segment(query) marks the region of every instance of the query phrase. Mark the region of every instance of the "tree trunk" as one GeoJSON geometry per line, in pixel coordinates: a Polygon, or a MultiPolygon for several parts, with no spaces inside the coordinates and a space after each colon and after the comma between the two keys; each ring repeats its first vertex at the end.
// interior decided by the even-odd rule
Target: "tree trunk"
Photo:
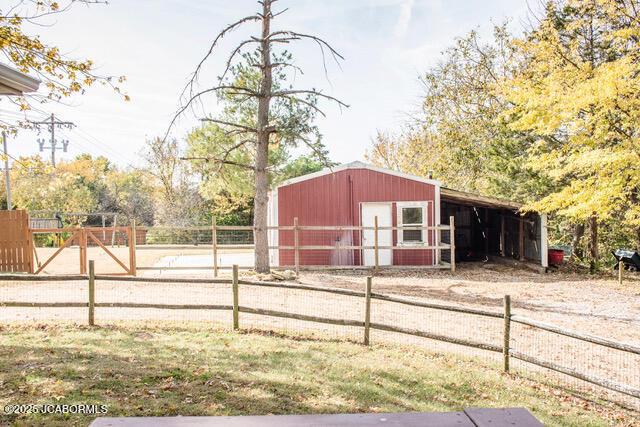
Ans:
{"type": "Polygon", "coordinates": [[[268,38],[270,31],[271,7],[271,0],[263,0],[261,56],[262,62],[261,71],[262,75],[258,108],[257,135],[257,146],[255,164],[255,181],[254,220],[255,266],[256,271],[260,273],[266,273],[270,272],[269,259],[267,220],[268,216],[268,192],[269,188],[268,175],[268,159],[270,130],[269,125],[269,114],[272,85],[272,74],[270,56],[270,42],[268,38]]]}
{"type": "Polygon", "coordinates": [[[595,215],[589,218],[589,240],[590,262],[590,270],[593,274],[596,270],[599,257],[598,250],[598,223],[595,215]]]}
{"type": "Polygon", "coordinates": [[[581,245],[585,230],[585,226],[584,223],[579,223],[574,226],[573,232],[572,243],[573,252],[571,257],[579,260],[583,258],[584,254],[583,249],[581,245]]]}

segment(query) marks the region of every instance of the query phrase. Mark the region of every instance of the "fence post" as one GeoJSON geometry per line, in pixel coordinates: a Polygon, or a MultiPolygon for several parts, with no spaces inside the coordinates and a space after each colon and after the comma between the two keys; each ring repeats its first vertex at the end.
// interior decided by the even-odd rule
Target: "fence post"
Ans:
{"type": "Polygon", "coordinates": [[[84,227],[80,227],[80,230],[78,236],[79,245],[80,259],[80,274],[87,274],[87,242],[86,231],[84,227]]]}
{"type": "Polygon", "coordinates": [[[511,306],[510,295],[504,295],[504,334],[503,351],[504,371],[509,373],[509,363],[510,340],[511,306]]]}
{"type": "Polygon", "coordinates": [[[294,217],[294,259],[295,271],[297,277],[299,274],[299,240],[298,221],[298,217],[294,217]]]}
{"type": "Polygon", "coordinates": [[[379,235],[378,216],[374,216],[374,266],[374,270],[377,274],[379,267],[379,235]]]}
{"type": "Polygon", "coordinates": [[[450,261],[451,273],[455,273],[456,269],[456,265],[455,240],[455,216],[450,216],[449,220],[450,222],[450,261]]]}
{"type": "Polygon", "coordinates": [[[232,268],[232,279],[233,301],[233,329],[238,331],[239,327],[239,296],[238,269],[238,265],[234,264],[232,268]]]}
{"type": "Polygon", "coordinates": [[[136,257],[136,223],[135,219],[133,219],[129,228],[129,257],[130,271],[130,275],[136,276],[137,272],[136,257]]]}
{"type": "Polygon", "coordinates": [[[89,260],[89,270],[88,291],[88,295],[89,299],[88,304],[88,322],[89,326],[94,326],[95,322],[94,321],[95,299],[95,277],[94,260],[89,260]]]}
{"type": "Polygon", "coordinates": [[[218,272],[217,249],[217,224],[216,217],[212,215],[212,243],[213,265],[213,273],[214,277],[218,277],[218,272]]]}
{"type": "Polygon", "coordinates": [[[618,268],[618,281],[620,285],[623,283],[623,275],[624,265],[623,261],[619,261],[618,268]]]}
{"type": "Polygon", "coordinates": [[[364,345],[370,345],[370,313],[371,301],[372,281],[372,277],[368,276],[366,281],[365,304],[365,308],[364,331],[364,345]]]}

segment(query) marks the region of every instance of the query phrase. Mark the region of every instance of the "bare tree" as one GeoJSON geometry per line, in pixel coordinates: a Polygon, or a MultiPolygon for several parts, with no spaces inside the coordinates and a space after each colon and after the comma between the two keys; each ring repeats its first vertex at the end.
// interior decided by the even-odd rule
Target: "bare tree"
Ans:
{"type": "Polygon", "coordinates": [[[166,142],[159,138],[154,138],[146,142],[142,155],[146,162],[146,167],[142,170],[151,177],[159,190],[159,197],[156,197],[156,208],[155,222],[162,225],[183,226],[192,226],[202,220],[205,203],[192,180],[193,176],[187,165],[180,162],[181,148],[177,140],[173,139],[166,142]]]}
{"type": "Polygon", "coordinates": [[[147,164],[147,172],[157,180],[160,185],[163,199],[169,204],[174,203],[175,199],[176,176],[179,174],[178,169],[179,165],[180,149],[177,140],[173,139],[165,142],[157,137],[146,142],[144,151],[141,153],[147,164]]]}
{"type": "MultiPolygon", "coordinates": [[[[227,165],[245,167],[253,172],[255,189],[254,208],[255,263],[256,271],[264,273],[270,270],[268,252],[267,227],[267,208],[269,184],[268,168],[270,144],[280,136],[287,133],[291,129],[284,129],[274,121],[271,113],[272,101],[284,99],[293,104],[306,106],[324,116],[324,112],[315,105],[314,99],[322,99],[334,102],[341,106],[348,107],[341,101],[314,89],[305,89],[283,88],[274,86],[273,73],[275,69],[299,69],[293,62],[286,59],[274,61],[272,53],[276,44],[285,45],[295,41],[308,40],[318,45],[322,54],[323,65],[326,73],[325,53],[329,53],[336,63],[343,58],[329,43],[316,36],[289,30],[271,30],[272,20],[288,9],[273,13],[272,6],[278,0],[263,0],[258,2],[261,6],[261,12],[242,18],[223,29],[213,41],[207,53],[199,63],[182,93],[182,102],[167,131],[166,138],[178,117],[207,94],[223,94],[257,100],[257,116],[252,123],[236,122],[208,117],[201,120],[215,123],[222,127],[227,134],[236,136],[239,140],[225,152],[206,159],[222,166],[227,165]],[[226,35],[247,23],[260,22],[262,28],[260,36],[246,39],[237,44],[227,59],[224,71],[219,79],[219,84],[199,91],[196,90],[199,75],[205,62],[211,57],[217,44],[226,35]],[[258,90],[240,82],[227,83],[225,77],[232,68],[233,63],[242,56],[243,50],[253,45],[258,54],[259,61],[250,61],[250,65],[260,71],[260,84],[258,90]],[[240,164],[230,159],[230,153],[241,148],[246,144],[254,144],[255,154],[253,164],[240,164]]],[[[310,147],[316,154],[318,146],[303,134],[297,134],[296,139],[310,147]]]]}

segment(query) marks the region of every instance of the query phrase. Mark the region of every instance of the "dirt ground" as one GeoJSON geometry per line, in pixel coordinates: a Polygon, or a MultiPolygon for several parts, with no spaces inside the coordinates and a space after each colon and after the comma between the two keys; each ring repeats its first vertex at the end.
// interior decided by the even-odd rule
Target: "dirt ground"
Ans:
{"type": "MultiPolygon", "coordinates": [[[[623,284],[619,285],[616,277],[609,275],[594,276],[585,274],[557,272],[541,274],[514,266],[488,263],[460,263],[455,274],[442,270],[410,270],[402,272],[397,270],[379,273],[374,279],[374,292],[407,296],[435,301],[491,308],[502,310],[504,295],[511,295],[513,313],[544,321],[549,321],[566,327],[601,336],[613,338],[640,345],[640,273],[625,272],[623,284]]],[[[364,290],[365,276],[371,273],[364,271],[335,271],[331,272],[305,272],[301,274],[300,283],[364,290]]]]}
{"type": "MultiPolygon", "coordinates": [[[[516,266],[488,262],[490,263],[460,263],[455,274],[447,270],[390,270],[381,272],[374,278],[374,292],[406,296],[437,302],[451,303],[502,310],[503,295],[511,295],[513,312],[543,321],[549,321],[562,326],[635,344],[640,346],[640,273],[625,272],[623,284],[619,285],[613,274],[596,276],[575,273],[557,272],[541,274],[516,266]]],[[[302,271],[298,282],[306,284],[364,290],[365,277],[372,272],[365,270],[338,270],[320,272],[302,271]]],[[[136,256],[138,267],[153,267],[166,257],[198,255],[211,256],[211,248],[207,246],[195,249],[178,249],[166,247],[138,249],[136,256]]],[[[43,274],[79,274],[79,251],[76,247],[63,250],[45,269],[43,274]]],[[[102,248],[90,247],[88,251],[88,259],[95,260],[97,274],[125,272],[102,248]]],[[[145,270],[138,272],[140,276],[212,277],[212,272],[204,270],[170,271],[145,270]]],[[[124,264],[128,266],[128,248],[124,247],[109,248],[124,264]]],[[[55,248],[38,248],[38,258],[42,264],[55,252],[55,248]]],[[[247,252],[224,250],[220,256],[229,258],[234,253],[247,252]]],[[[222,270],[222,274],[229,274],[229,270],[222,270]]]]}

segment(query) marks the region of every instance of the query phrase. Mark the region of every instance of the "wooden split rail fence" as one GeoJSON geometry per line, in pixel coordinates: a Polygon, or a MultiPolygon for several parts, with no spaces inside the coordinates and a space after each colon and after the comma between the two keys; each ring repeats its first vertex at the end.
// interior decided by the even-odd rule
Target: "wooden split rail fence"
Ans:
{"type": "MultiPolygon", "coordinates": [[[[451,236],[455,235],[454,217],[450,217],[450,223],[445,225],[427,226],[378,226],[377,216],[373,226],[306,226],[298,224],[298,219],[294,218],[294,226],[267,226],[267,232],[293,232],[293,245],[268,245],[269,250],[288,250],[293,251],[294,264],[276,267],[294,269],[297,275],[301,269],[313,269],[366,268],[378,271],[381,267],[379,262],[381,250],[402,251],[433,251],[437,263],[433,265],[400,266],[404,268],[409,267],[443,268],[455,272],[455,241],[451,236]],[[317,265],[311,266],[301,265],[301,251],[322,251],[324,250],[339,251],[373,251],[375,262],[373,266],[352,265],[317,265]],[[304,245],[300,243],[302,233],[317,232],[358,233],[361,241],[364,231],[373,231],[373,245],[355,244],[346,245],[338,244],[304,245]],[[407,230],[420,230],[426,233],[433,232],[432,243],[406,245],[379,245],[379,234],[384,231],[401,232],[407,230]],[[443,250],[451,254],[449,263],[440,261],[443,250]],[[449,243],[443,243],[442,231],[450,233],[449,243]]],[[[99,227],[77,227],[42,229],[30,229],[32,243],[35,234],[68,235],[63,244],[47,259],[39,261],[33,244],[36,261],[35,274],[41,273],[62,251],[74,244],[79,246],[79,274],[87,274],[87,248],[89,243],[95,244],[108,254],[122,270],[119,274],[135,276],[138,270],[213,270],[213,276],[218,278],[219,270],[232,266],[220,266],[219,255],[221,250],[247,250],[254,249],[254,244],[218,244],[221,233],[241,232],[254,234],[255,230],[253,226],[231,226],[217,225],[214,217],[211,227],[137,227],[134,221],[131,226],[108,227],[111,233],[121,233],[125,235],[128,248],[128,263],[123,262],[95,235],[106,229],[99,227]],[[182,245],[152,244],[138,245],[136,239],[138,232],[144,232],[149,236],[152,231],[160,233],[195,233],[202,232],[211,233],[211,248],[213,259],[213,265],[204,267],[200,266],[183,266],[179,267],[167,266],[138,266],[136,256],[137,250],[179,250],[202,249],[207,245],[182,245]]]]}
{"type": "MultiPolygon", "coordinates": [[[[455,253],[455,240],[450,237],[455,235],[455,221],[453,215],[447,224],[432,226],[378,226],[377,216],[374,220],[374,226],[313,226],[299,225],[298,218],[294,218],[293,226],[267,226],[267,232],[293,232],[293,244],[285,245],[280,244],[276,245],[269,244],[268,250],[286,250],[293,251],[293,265],[281,265],[275,267],[282,268],[291,268],[298,274],[301,269],[344,269],[365,268],[377,271],[381,268],[379,261],[380,257],[379,253],[383,250],[400,251],[418,251],[429,250],[434,252],[434,256],[438,263],[434,265],[396,266],[401,268],[414,267],[438,268],[456,270],[455,253]],[[301,265],[301,253],[305,251],[356,251],[373,250],[375,262],[373,266],[353,265],[301,265]],[[366,231],[373,231],[373,245],[355,244],[317,244],[313,245],[300,243],[302,234],[312,232],[358,233],[362,241],[362,234],[366,231]],[[433,233],[433,242],[429,244],[397,245],[379,245],[379,234],[384,231],[401,232],[406,230],[419,230],[433,233]],[[441,253],[448,250],[450,262],[441,262],[441,253]],[[450,233],[449,243],[444,243],[442,237],[442,231],[450,233]]],[[[213,258],[213,265],[205,267],[191,266],[169,267],[138,267],[137,270],[197,270],[201,269],[212,270],[214,277],[218,277],[219,270],[232,267],[219,265],[219,255],[221,250],[247,250],[256,248],[253,244],[222,244],[218,243],[221,233],[230,233],[235,232],[254,233],[256,229],[252,226],[231,226],[217,225],[214,217],[211,227],[139,227],[149,234],[153,231],[170,233],[175,232],[211,232],[211,247],[213,258]]],[[[194,249],[194,245],[172,245],[170,249],[179,250],[194,249]]],[[[164,249],[165,245],[149,245],[148,247],[138,246],[137,249],[164,249]]],[[[203,244],[197,247],[202,248],[203,244]]],[[[243,268],[252,268],[248,266],[243,268]]]]}
{"type": "MultiPolygon", "coordinates": [[[[614,355],[619,359],[625,355],[640,356],[640,347],[567,329],[513,314],[511,310],[511,299],[507,294],[504,298],[504,310],[500,312],[474,308],[419,301],[372,292],[373,277],[367,277],[364,292],[345,289],[301,284],[240,280],[237,265],[233,265],[231,279],[213,279],[154,277],[114,277],[106,275],[95,275],[94,261],[89,261],[88,275],[45,276],[28,275],[1,275],[0,280],[7,281],[63,281],[88,280],[88,302],[46,302],[0,301],[0,309],[5,307],[42,308],[86,308],[88,312],[88,325],[95,325],[95,308],[159,309],[170,310],[231,310],[233,330],[239,330],[241,326],[241,313],[342,326],[363,328],[363,344],[369,345],[371,341],[371,331],[376,330],[409,335],[502,354],[504,372],[510,372],[510,359],[517,359],[636,399],[640,409],[640,386],[625,384],[537,357],[513,349],[514,335],[511,327],[514,323],[593,345],[621,352],[614,355]],[[494,319],[504,323],[502,344],[490,343],[371,321],[371,305],[373,300],[447,312],[460,313],[494,319]],[[167,304],[124,302],[96,302],[96,281],[115,281],[126,282],[188,284],[231,284],[232,305],[214,304],[167,304]],[[276,310],[250,307],[241,304],[241,290],[243,286],[309,291],[363,298],[365,306],[363,319],[350,319],[334,318],[276,310]]],[[[556,352],[565,350],[555,349],[556,352]]]]}

